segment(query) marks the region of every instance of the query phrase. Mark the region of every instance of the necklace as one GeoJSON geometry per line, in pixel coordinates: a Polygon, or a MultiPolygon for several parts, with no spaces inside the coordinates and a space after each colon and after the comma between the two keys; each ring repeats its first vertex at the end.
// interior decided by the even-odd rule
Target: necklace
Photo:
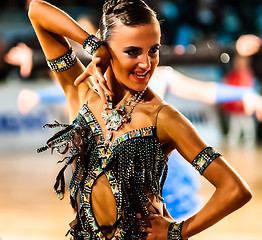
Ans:
{"type": "Polygon", "coordinates": [[[116,130],[120,129],[123,124],[124,123],[129,122],[131,118],[131,115],[134,109],[138,102],[140,102],[142,96],[145,91],[146,90],[143,90],[131,96],[129,100],[125,100],[124,104],[117,107],[113,109],[113,104],[107,99],[108,100],[108,104],[104,104],[103,109],[103,113],[102,111],[101,115],[104,120],[108,132],[106,136],[106,142],[108,142],[112,139],[113,133],[113,131],[118,131],[116,130]],[[126,111],[125,107],[129,106],[130,108],[129,112],[126,112],[126,111]]]}

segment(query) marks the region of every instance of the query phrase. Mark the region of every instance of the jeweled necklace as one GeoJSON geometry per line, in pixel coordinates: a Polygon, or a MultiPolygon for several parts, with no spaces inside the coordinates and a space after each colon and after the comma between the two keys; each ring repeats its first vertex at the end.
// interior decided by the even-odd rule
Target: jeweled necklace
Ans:
{"type": "Polygon", "coordinates": [[[138,92],[130,97],[130,99],[126,100],[122,106],[120,105],[113,109],[113,105],[112,102],[107,99],[108,100],[108,104],[104,104],[103,109],[103,113],[102,111],[101,115],[105,122],[106,128],[108,132],[106,136],[106,142],[108,142],[112,139],[113,133],[113,131],[117,131],[123,124],[124,123],[129,122],[131,118],[131,115],[135,107],[140,101],[142,96],[145,91],[145,90],[138,92]],[[130,105],[130,111],[126,112],[125,106],[126,107],[130,105]]]}

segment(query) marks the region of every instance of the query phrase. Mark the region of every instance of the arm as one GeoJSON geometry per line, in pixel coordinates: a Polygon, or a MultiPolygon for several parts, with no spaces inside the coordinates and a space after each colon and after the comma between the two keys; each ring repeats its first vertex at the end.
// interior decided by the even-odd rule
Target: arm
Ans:
{"type": "Polygon", "coordinates": [[[167,73],[166,78],[168,83],[168,89],[170,93],[183,98],[200,101],[205,103],[212,104],[233,101],[239,101],[243,100],[246,95],[251,93],[255,94],[251,87],[244,87],[234,86],[227,84],[207,81],[203,81],[192,78],[185,75],[169,67],[165,67],[164,69],[167,73]]]}
{"type": "MultiPolygon", "coordinates": [[[[31,2],[28,14],[44,53],[48,60],[56,59],[67,53],[70,47],[66,37],[70,38],[82,44],[88,35],[88,33],[83,29],[71,18],[65,13],[52,5],[40,0],[35,0],[31,2]]],[[[83,66],[78,60],[75,65],[67,71],[57,72],[55,74],[61,85],[64,91],[69,104],[71,118],[75,117],[83,101],[83,96],[88,89],[88,85],[85,82],[78,87],[74,87],[74,81],[84,70],[83,66]]]]}
{"type": "MultiPolygon", "coordinates": [[[[186,76],[182,74],[170,67],[158,67],[157,71],[151,81],[152,81],[153,90],[159,94],[159,81],[160,77],[162,79],[161,84],[165,84],[164,91],[166,90],[170,93],[182,98],[199,101],[209,104],[221,103],[225,102],[236,101],[243,101],[245,112],[248,115],[256,114],[258,121],[261,121],[261,96],[256,93],[254,89],[250,87],[246,87],[234,86],[227,84],[214,82],[202,81],[186,76]],[[155,82],[155,86],[153,85],[155,82]]],[[[164,94],[160,92],[160,96],[164,97],[163,96],[164,94]]]]}
{"type": "Polygon", "coordinates": [[[186,98],[187,99],[200,101],[205,103],[212,104],[216,103],[216,83],[214,82],[206,82],[191,78],[170,68],[169,73],[170,71],[170,75],[168,78],[168,90],[170,93],[182,98],[186,98]]]}
{"type": "MultiPolygon", "coordinates": [[[[30,5],[29,12],[29,16],[47,60],[57,59],[67,53],[70,48],[70,46],[66,38],[69,38],[83,45],[84,41],[89,35],[80,25],[64,12],[48,3],[40,0],[33,0],[30,5]]],[[[79,109],[84,102],[86,94],[89,88],[88,84],[85,80],[91,75],[97,79],[101,79],[102,84],[105,82],[101,71],[108,66],[109,58],[109,54],[105,46],[101,46],[95,53],[93,59],[96,62],[88,66],[86,71],[84,67],[78,60],[70,69],[62,72],[56,72],[55,74],[61,85],[64,91],[69,104],[70,117],[71,119],[75,118],[79,109]],[[75,79],[80,76],[82,76],[81,83],[76,86],[74,84],[75,79]]],[[[102,87],[107,90],[106,86],[102,87]]]]}
{"type": "MultiPolygon", "coordinates": [[[[223,157],[219,156],[203,171],[203,176],[215,187],[215,191],[209,200],[201,210],[184,222],[182,229],[182,238],[186,239],[198,233],[211,226],[249,201],[251,197],[250,191],[247,185],[244,181],[232,168],[223,157]]],[[[157,126],[159,140],[166,145],[170,151],[175,148],[178,150],[181,155],[191,163],[194,159],[202,150],[208,146],[199,136],[189,121],[170,106],[167,106],[160,111],[157,126]]],[[[153,227],[146,230],[152,234],[146,239],[153,239],[153,236],[159,236],[155,239],[166,239],[168,227],[170,223],[170,218],[159,216],[155,216],[151,217],[151,226],[153,227]],[[158,228],[159,226],[167,231],[160,231],[158,228]]]]}
{"type": "Polygon", "coordinates": [[[175,75],[177,74],[178,81],[168,82],[169,90],[172,94],[176,95],[183,98],[199,101],[209,104],[221,103],[235,101],[242,101],[244,106],[245,113],[248,115],[256,114],[257,120],[261,122],[261,117],[262,113],[261,108],[261,96],[257,94],[253,88],[249,87],[234,86],[227,84],[223,83],[209,82],[202,81],[190,78],[180,73],[174,73],[175,75]]]}

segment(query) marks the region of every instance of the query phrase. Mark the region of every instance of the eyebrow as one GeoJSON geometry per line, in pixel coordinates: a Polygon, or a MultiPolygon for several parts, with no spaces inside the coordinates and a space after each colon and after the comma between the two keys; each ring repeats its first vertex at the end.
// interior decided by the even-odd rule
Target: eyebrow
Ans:
{"type": "MultiPolygon", "coordinates": [[[[128,46],[130,47],[126,47],[125,46],[124,51],[129,50],[141,50],[142,48],[134,46],[128,46]]],[[[156,44],[152,46],[151,47],[151,48],[158,47],[162,46],[160,44],[156,44]]]]}

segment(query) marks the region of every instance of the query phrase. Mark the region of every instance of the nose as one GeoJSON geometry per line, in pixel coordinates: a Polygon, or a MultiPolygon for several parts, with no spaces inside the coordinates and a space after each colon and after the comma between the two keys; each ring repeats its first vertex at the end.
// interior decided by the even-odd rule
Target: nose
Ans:
{"type": "Polygon", "coordinates": [[[148,54],[143,54],[142,56],[141,54],[138,65],[141,69],[145,70],[149,70],[151,67],[151,61],[150,56],[146,55],[148,54]]]}

